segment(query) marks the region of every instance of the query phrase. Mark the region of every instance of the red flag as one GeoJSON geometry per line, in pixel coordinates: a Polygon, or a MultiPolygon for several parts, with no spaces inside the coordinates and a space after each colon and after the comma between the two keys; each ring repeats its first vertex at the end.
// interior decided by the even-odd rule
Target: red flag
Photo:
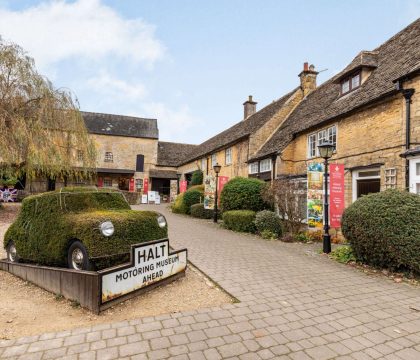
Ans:
{"type": "Polygon", "coordinates": [[[329,208],[330,216],[330,226],[333,228],[339,228],[341,225],[341,219],[344,209],[344,164],[329,164],[330,186],[330,204],[329,208]]]}
{"type": "Polygon", "coordinates": [[[187,181],[183,180],[184,181],[180,181],[180,193],[182,193],[186,192],[187,188],[187,181]]]}

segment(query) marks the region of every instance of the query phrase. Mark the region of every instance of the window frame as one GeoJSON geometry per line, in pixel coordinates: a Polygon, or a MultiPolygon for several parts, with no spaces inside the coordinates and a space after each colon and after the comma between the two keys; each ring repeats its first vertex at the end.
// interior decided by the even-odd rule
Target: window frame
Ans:
{"type": "Polygon", "coordinates": [[[225,150],[225,165],[227,166],[232,164],[232,149],[231,147],[226,149],[225,150]],[[228,152],[229,154],[229,162],[228,159],[228,152]]]}
{"type": "Polygon", "coordinates": [[[104,162],[108,162],[113,163],[113,152],[107,151],[106,153],[105,151],[104,162]]]}
{"type": "Polygon", "coordinates": [[[259,162],[259,173],[267,172],[271,172],[272,170],[272,160],[269,158],[265,159],[264,159],[259,162]],[[269,166],[269,168],[264,170],[262,168],[262,163],[265,162],[270,165],[269,166]]]}
{"type": "Polygon", "coordinates": [[[340,81],[340,95],[342,96],[347,94],[355,90],[361,86],[361,70],[354,72],[351,74],[347,76],[340,81]],[[348,91],[343,92],[343,86],[348,80],[349,86],[349,87],[348,91]],[[357,86],[353,86],[353,78],[357,77],[358,75],[359,79],[358,84],[357,86]]]}
{"type": "Polygon", "coordinates": [[[326,127],[311,133],[307,135],[307,159],[311,159],[319,157],[319,151],[318,146],[322,143],[321,139],[324,140],[330,141],[335,144],[335,148],[333,152],[334,154],[337,152],[338,142],[338,124],[333,124],[333,125],[326,127]],[[311,149],[312,145],[314,144],[311,138],[315,137],[315,149],[311,149]],[[335,131],[332,130],[335,129],[335,131]]]}
{"type": "Polygon", "coordinates": [[[102,183],[103,185],[101,186],[109,188],[113,186],[113,183],[112,178],[103,178],[103,183],[102,183]],[[110,181],[110,185],[106,185],[106,181],[107,182],[110,181]]]}
{"type": "Polygon", "coordinates": [[[259,162],[257,161],[250,163],[248,167],[248,170],[249,174],[258,174],[259,170],[259,162]],[[252,170],[254,165],[256,165],[256,171],[254,171],[252,170]]]}
{"type": "MultiPolygon", "coordinates": [[[[362,168],[357,170],[353,170],[352,173],[352,202],[354,202],[358,199],[357,194],[357,180],[367,180],[378,179],[382,180],[381,178],[381,168],[379,167],[374,167],[370,168],[369,167],[365,168],[362,168]],[[366,172],[373,172],[375,171],[379,172],[379,174],[370,176],[360,176],[361,173],[366,172]]],[[[382,185],[382,181],[381,182],[381,187],[382,185]]]]}
{"type": "Polygon", "coordinates": [[[217,154],[212,154],[211,156],[211,160],[212,168],[217,164],[217,154]]]}

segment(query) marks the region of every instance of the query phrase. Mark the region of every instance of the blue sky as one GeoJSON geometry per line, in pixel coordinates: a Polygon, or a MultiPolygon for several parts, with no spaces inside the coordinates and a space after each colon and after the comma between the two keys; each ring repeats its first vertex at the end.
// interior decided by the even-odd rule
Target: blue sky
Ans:
{"type": "Polygon", "coordinates": [[[328,79],[348,64],[359,51],[373,49],[420,16],[420,0],[311,1],[181,0],[110,0],[38,1],[0,0],[0,33],[3,38],[20,44],[34,57],[40,72],[52,80],[55,86],[70,88],[77,96],[82,110],[158,118],[161,140],[198,143],[240,121],[243,115],[243,102],[252,94],[260,109],[298,85],[298,75],[305,61],[314,64],[319,72],[318,84],[328,79]]]}

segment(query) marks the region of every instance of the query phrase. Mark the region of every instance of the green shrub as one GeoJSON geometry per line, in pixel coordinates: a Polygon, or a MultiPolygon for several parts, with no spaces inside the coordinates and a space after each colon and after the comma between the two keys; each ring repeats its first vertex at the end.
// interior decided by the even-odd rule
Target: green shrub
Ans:
{"type": "Polygon", "coordinates": [[[389,190],[382,192],[363,196],[345,210],[342,220],[342,232],[351,245],[357,259],[370,265],[395,269],[412,270],[420,274],[420,196],[408,192],[396,190],[389,190]]]}
{"type": "Polygon", "coordinates": [[[229,229],[236,231],[243,232],[255,232],[255,224],[254,224],[256,213],[251,210],[233,210],[229,211],[223,212],[223,218],[224,226],[229,229]]]}
{"type": "Polygon", "coordinates": [[[302,242],[306,243],[310,241],[310,239],[307,234],[307,232],[299,232],[299,233],[292,235],[295,241],[302,242]]]}
{"type": "Polygon", "coordinates": [[[330,253],[330,256],[337,261],[343,263],[353,262],[356,261],[352,248],[349,246],[342,246],[338,247],[330,253]]]}
{"type": "Polygon", "coordinates": [[[204,186],[202,185],[198,185],[190,188],[184,193],[183,200],[184,205],[186,209],[186,213],[190,215],[191,206],[202,202],[204,197],[204,186]]]}
{"type": "Polygon", "coordinates": [[[196,218],[209,219],[213,218],[214,212],[214,210],[206,209],[204,208],[204,204],[202,203],[198,204],[195,204],[191,206],[190,210],[191,216],[195,217],[196,218]]]}
{"type": "Polygon", "coordinates": [[[196,170],[192,175],[191,181],[191,185],[199,185],[203,184],[203,172],[200,170],[196,170]]]}
{"type": "Polygon", "coordinates": [[[256,212],[267,208],[267,204],[263,201],[262,192],[266,185],[263,181],[257,179],[237,177],[228,182],[224,187],[221,193],[220,200],[222,211],[239,210],[251,210],[256,212]]]}
{"type": "Polygon", "coordinates": [[[273,212],[268,210],[264,210],[256,213],[255,223],[256,229],[261,235],[264,230],[269,231],[274,234],[278,239],[282,234],[282,223],[280,218],[273,212]]]}
{"type": "Polygon", "coordinates": [[[273,240],[278,239],[278,235],[277,235],[269,230],[263,230],[261,233],[261,237],[265,239],[268,239],[273,240]]]}
{"type": "Polygon", "coordinates": [[[178,194],[174,202],[171,206],[172,212],[175,213],[182,214],[186,214],[187,212],[187,208],[184,203],[184,194],[186,193],[181,193],[179,194],[178,194]]]}

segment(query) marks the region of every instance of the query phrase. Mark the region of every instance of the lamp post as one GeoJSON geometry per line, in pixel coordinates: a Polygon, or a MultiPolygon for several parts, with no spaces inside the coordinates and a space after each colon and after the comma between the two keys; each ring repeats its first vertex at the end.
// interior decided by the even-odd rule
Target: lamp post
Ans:
{"type": "Polygon", "coordinates": [[[331,252],[331,240],[329,232],[329,210],[328,187],[328,161],[332,156],[334,149],[334,145],[330,142],[324,142],[318,146],[320,157],[324,158],[324,193],[325,191],[324,200],[324,224],[323,247],[323,252],[327,254],[331,252]]]}
{"type": "Polygon", "coordinates": [[[213,167],[213,169],[216,175],[215,194],[214,214],[214,222],[217,223],[218,219],[218,179],[219,173],[221,169],[221,164],[220,166],[217,162],[213,167]]]}

